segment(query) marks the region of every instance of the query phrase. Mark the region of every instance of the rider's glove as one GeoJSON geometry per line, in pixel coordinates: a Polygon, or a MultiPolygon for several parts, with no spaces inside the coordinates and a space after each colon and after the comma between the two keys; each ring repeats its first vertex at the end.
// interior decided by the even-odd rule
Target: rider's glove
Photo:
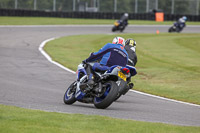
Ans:
{"type": "Polygon", "coordinates": [[[85,60],[83,60],[82,63],[85,64],[88,62],[85,60]]]}

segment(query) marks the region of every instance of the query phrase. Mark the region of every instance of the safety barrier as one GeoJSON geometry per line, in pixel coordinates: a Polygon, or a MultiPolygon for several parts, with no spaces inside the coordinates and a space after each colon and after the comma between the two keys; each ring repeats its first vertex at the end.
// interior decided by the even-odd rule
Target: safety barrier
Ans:
{"type": "MultiPolygon", "coordinates": [[[[45,17],[53,17],[72,18],[82,18],[101,19],[119,19],[122,15],[124,13],[114,13],[96,12],[57,12],[49,11],[31,10],[13,9],[0,9],[0,16],[20,16],[45,17]]],[[[129,19],[138,20],[155,20],[155,13],[151,12],[153,13],[136,13],[138,14],[133,13],[129,13],[129,19]]],[[[174,21],[183,16],[181,15],[176,15],[168,14],[164,14],[164,20],[172,20],[174,21]]],[[[186,15],[188,19],[188,21],[200,21],[200,15],[197,16],[193,15],[186,15]]]]}

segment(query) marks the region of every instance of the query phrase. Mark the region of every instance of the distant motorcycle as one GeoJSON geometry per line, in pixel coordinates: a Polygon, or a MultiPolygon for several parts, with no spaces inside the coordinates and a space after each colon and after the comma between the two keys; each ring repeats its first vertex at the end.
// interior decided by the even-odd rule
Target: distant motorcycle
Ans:
{"type": "Polygon", "coordinates": [[[185,23],[179,23],[175,22],[173,25],[173,26],[170,27],[168,31],[169,33],[174,32],[179,32],[177,33],[181,32],[186,25],[185,23]]]}
{"type": "Polygon", "coordinates": [[[78,66],[77,75],[77,80],[70,85],[66,91],[64,95],[64,99],[63,99],[65,104],[72,104],[77,101],[85,103],[93,103],[95,107],[100,109],[104,109],[111,105],[115,100],[119,93],[119,87],[116,82],[120,79],[126,80],[125,70],[124,68],[117,65],[110,67],[110,69],[106,71],[102,72],[98,72],[94,71],[93,74],[93,79],[94,83],[92,85],[88,85],[84,87],[80,86],[84,84],[82,83],[87,83],[88,79],[88,76],[86,72],[86,67],[87,69],[88,65],[92,66],[92,63],[83,63],[78,66]]]}
{"type": "Polygon", "coordinates": [[[127,25],[127,22],[126,22],[122,20],[118,20],[114,22],[114,25],[112,29],[112,32],[114,32],[118,30],[121,32],[123,32],[123,31],[127,25]]]}

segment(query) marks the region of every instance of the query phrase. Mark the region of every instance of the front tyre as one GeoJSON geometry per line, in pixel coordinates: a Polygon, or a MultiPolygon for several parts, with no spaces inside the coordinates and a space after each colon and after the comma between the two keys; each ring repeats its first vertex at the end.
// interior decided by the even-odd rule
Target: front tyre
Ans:
{"type": "Polygon", "coordinates": [[[114,26],[113,25],[112,32],[114,32],[118,29],[116,28],[118,27],[114,26]]]}
{"type": "Polygon", "coordinates": [[[170,27],[168,31],[169,33],[173,32],[173,27],[170,27]]]}
{"type": "Polygon", "coordinates": [[[104,109],[111,105],[117,96],[118,92],[118,88],[119,89],[117,85],[114,81],[109,81],[103,84],[105,85],[102,86],[105,86],[105,90],[104,94],[100,97],[95,97],[94,100],[94,104],[96,108],[100,109],[104,109]]]}
{"type": "Polygon", "coordinates": [[[65,104],[74,104],[72,103],[76,102],[75,94],[76,90],[76,82],[75,82],[71,84],[66,91],[64,95],[64,98],[63,99],[65,104]]]}

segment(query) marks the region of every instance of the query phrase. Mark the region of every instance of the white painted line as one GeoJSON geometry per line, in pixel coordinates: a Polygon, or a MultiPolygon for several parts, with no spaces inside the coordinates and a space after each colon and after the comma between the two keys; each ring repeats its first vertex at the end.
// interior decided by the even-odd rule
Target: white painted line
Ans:
{"type": "MultiPolygon", "coordinates": [[[[57,39],[55,38],[51,38],[49,39],[48,39],[42,42],[39,47],[39,50],[48,60],[49,61],[54,64],[60,67],[65,70],[74,74],[77,72],[73,72],[75,71],[69,69],[58,63],[52,60],[52,59],[43,49],[43,48],[47,42],[57,39]]],[[[193,106],[200,107],[200,105],[189,103],[185,102],[172,99],[162,97],[146,93],[134,90],[130,90],[130,91],[138,94],[152,97],[160,99],[169,101],[179,103],[193,106]]]]}
{"type": "Polygon", "coordinates": [[[65,67],[57,62],[53,61],[51,57],[43,50],[43,48],[47,42],[57,39],[55,38],[51,38],[49,39],[48,39],[42,42],[39,47],[39,51],[47,58],[47,60],[56,65],[63,69],[72,73],[74,74],[77,73],[65,67]]]}
{"type": "Polygon", "coordinates": [[[172,99],[162,97],[150,94],[138,91],[134,90],[129,90],[132,92],[133,92],[143,95],[152,97],[160,99],[169,101],[178,103],[190,105],[200,107],[200,105],[189,103],[185,102],[172,99]]]}

